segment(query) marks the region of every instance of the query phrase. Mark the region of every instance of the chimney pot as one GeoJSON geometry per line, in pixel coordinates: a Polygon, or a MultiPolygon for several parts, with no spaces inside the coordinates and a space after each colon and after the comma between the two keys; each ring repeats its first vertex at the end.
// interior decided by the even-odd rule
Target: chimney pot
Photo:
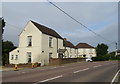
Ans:
{"type": "Polygon", "coordinates": [[[67,41],[67,38],[64,38],[65,41],[67,41]]]}

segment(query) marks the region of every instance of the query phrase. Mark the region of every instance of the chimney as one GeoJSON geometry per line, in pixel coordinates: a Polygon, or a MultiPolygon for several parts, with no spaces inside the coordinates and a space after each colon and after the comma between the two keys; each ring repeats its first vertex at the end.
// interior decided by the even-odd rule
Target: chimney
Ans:
{"type": "Polygon", "coordinates": [[[64,38],[64,41],[67,41],[67,38],[64,38]]]}

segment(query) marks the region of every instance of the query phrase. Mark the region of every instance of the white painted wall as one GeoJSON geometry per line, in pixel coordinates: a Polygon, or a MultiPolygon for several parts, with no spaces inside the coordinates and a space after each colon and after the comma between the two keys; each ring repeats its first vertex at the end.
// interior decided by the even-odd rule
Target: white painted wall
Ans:
{"type": "Polygon", "coordinates": [[[42,56],[42,59],[41,60],[42,60],[42,64],[48,65],[49,64],[49,53],[52,53],[52,58],[58,58],[57,48],[59,49],[63,49],[63,40],[49,35],[50,35],[42,34],[42,50],[43,51],[41,56],[42,56]],[[52,45],[53,45],[52,47],[49,47],[49,37],[52,37],[52,45]],[[57,47],[58,44],[58,47],[57,47]],[[58,40],[58,41],[57,41],[58,40]],[[58,42],[58,43],[57,42],[58,42]]]}
{"type": "Polygon", "coordinates": [[[63,48],[68,50],[65,52],[65,57],[68,58],[77,58],[77,49],[68,47],[65,47],[63,48]]]}
{"type": "Polygon", "coordinates": [[[28,59],[27,52],[31,52],[32,54],[31,59],[32,63],[37,63],[35,62],[41,63],[40,56],[41,58],[41,49],[42,51],[41,46],[42,32],[39,31],[38,28],[35,27],[31,21],[30,20],[22,32],[19,37],[19,50],[20,52],[19,63],[28,63],[28,59]],[[27,38],[28,36],[32,36],[32,46],[31,47],[27,47],[28,42],[27,38]]]}
{"type": "Polygon", "coordinates": [[[18,64],[19,62],[20,57],[19,59],[20,56],[19,53],[19,48],[17,48],[15,49],[9,53],[9,60],[10,64],[18,64]],[[18,59],[16,59],[16,54],[18,57],[18,59]],[[13,60],[12,58],[13,55],[13,60]]]}
{"type": "Polygon", "coordinates": [[[78,57],[83,57],[84,54],[86,54],[86,58],[89,57],[96,57],[96,50],[93,48],[78,48],[78,57]]]}

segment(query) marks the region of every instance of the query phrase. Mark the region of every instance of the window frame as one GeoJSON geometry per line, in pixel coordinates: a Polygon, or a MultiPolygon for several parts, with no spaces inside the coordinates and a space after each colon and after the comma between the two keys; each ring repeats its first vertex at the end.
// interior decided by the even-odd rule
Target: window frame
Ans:
{"type": "Polygon", "coordinates": [[[53,38],[51,37],[49,37],[49,48],[53,48],[53,38]]]}
{"type": "Polygon", "coordinates": [[[31,47],[32,45],[32,36],[27,36],[27,47],[31,47]]]}
{"type": "Polygon", "coordinates": [[[13,60],[14,59],[14,55],[11,55],[11,60],[13,60]]]}
{"type": "Polygon", "coordinates": [[[18,60],[18,55],[15,55],[15,60],[18,60]]]}
{"type": "Polygon", "coordinates": [[[32,52],[27,52],[27,62],[29,63],[33,62],[32,61],[32,52]],[[30,58],[30,62],[29,61],[30,58]]]}
{"type": "Polygon", "coordinates": [[[53,53],[51,51],[49,54],[49,59],[52,58],[53,53]],[[51,56],[50,57],[50,55],[51,55],[51,56]]]}

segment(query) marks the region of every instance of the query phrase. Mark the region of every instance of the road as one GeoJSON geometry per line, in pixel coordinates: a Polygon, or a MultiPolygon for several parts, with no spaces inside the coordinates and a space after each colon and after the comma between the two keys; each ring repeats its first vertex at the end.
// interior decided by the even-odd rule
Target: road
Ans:
{"type": "Polygon", "coordinates": [[[16,82],[16,83],[20,82],[24,84],[26,83],[37,84],[47,82],[67,82],[81,83],[83,84],[83,82],[86,83],[90,83],[91,81],[91,84],[94,82],[108,82],[108,84],[114,84],[109,82],[112,82],[117,81],[116,79],[119,71],[118,66],[118,61],[102,61],[100,62],[87,62],[79,63],[67,64],[59,66],[53,66],[31,69],[25,69],[17,71],[3,71],[2,75],[2,79],[4,83],[16,82]]]}

